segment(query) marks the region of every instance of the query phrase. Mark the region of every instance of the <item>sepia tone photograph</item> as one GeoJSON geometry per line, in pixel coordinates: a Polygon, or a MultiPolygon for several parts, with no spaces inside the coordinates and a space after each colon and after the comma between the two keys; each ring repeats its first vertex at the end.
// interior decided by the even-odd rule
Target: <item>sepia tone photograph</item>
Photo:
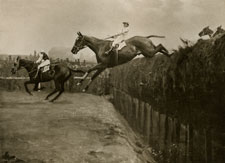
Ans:
{"type": "Polygon", "coordinates": [[[225,8],[225,0],[220,0],[0,0],[0,163],[225,163],[225,8]]]}

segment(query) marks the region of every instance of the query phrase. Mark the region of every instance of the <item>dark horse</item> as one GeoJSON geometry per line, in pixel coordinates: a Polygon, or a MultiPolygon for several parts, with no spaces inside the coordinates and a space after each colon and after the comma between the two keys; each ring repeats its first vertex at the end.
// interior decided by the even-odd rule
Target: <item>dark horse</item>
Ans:
{"type": "Polygon", "coordinates": [[[159,52],[169,57],[168,51],[161,43],[157,46],[155,46],[151,40],[148,38],[153,37],[164,38],[164,36],[158,36],[152,35],[145,37],[139,36],[135,36],[129,39],[125,40],[126,46],[119,50],[117,57],[115,61],[115,54],[111,54],[107,55],[105,52],[109,50],[112,44],[112,41],[99,39],[94,37],[83,35],[79,32],[78,31],[78,36],[73,47],[71,51],[73,54],[77,54],[80,50],[86,47],[89,47],[96,55],[96,57],[98,64],[92,68],[87,71],[78,84],[81,84],[91,71],[97,70],[87,85],[82,91],[86,91],[93,80],[103,71],[107,68],[113,67],[127,62],[131,60],[135,57],[140,54],[144,55],[146,57],[152,57],[157,53],[159,52]]]}
{"type": "Polygon", "coordinates": [[[12,69],[12,73],[14,74],[22,67],[24,67],[27,71],[29,74],[29,76],[30,80],[25,82],[24,83],[25,88],[27,93],[28,93],[31,95],[32,95],[27,86],[29,84],[35,84],[35,88],[33,89],[36,89],[38,85],[38,83],[43,82],[47,82],[53,80],[54,80],[55,87],[54,91],[47,95],[48,96],[44,99],[47,100],[48,100],[49,97],[58,92],[60,92],[49,102],[52,102],[56,100],[64,91],[64,83],[69,79],[72,74],[72,72],[83,73],[85,73],[81,70],[74,70],[70,68],[67,66],[61,64],[57,64],[52,67],[52,70],[39,74],[37,78],[34,78],[35,75],[37,70],[37,64],[32,61],[21,59],[18,57],[16,60],[12,69]]]}

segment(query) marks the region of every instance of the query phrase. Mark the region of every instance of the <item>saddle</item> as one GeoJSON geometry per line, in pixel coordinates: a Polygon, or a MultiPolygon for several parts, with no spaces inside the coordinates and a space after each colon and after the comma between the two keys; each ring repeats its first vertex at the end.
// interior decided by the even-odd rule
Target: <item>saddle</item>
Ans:
{"type": "Polygon", "coordinates": [[[49,71],[50,69],[50,65],[47,65],[43,67],[42,66],[41,70],[43,73],[49,71]]]}
{"type": "Polygon", "coordinates": [[[54,65],[50,65],[52,64],[45,66],[41,68],[39,74],[41,79],[43,79],[44,75],[45,76],[53,77],[55,73],[54,67],[56,66],[54,65]]]}

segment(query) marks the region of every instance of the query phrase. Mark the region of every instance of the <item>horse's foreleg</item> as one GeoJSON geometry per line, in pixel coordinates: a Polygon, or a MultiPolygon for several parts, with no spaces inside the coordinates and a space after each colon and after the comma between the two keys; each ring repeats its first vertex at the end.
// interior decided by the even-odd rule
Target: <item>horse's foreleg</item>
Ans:
{"type": "Polygon", "coordinates": [[[86,79],[89,74],[87,71],[82,78],[81,76],[81,80],[77,83],[77,86],[81,85],[85,79],[86,79]]]}
{"type": "Polygon", "coordinates": [[[27,93],[31,95],[32,95],[32,94],[29,90],[27,86],[28,84],[32,84],[34,83],[30,81],[26,81],[25,83],[24,81],[24,86],[27,93]]]}
{"type": "Polygon", "coordinates": [[[101,72],[105,70],[105,68],[101,68],[103,69],[98,69],[95,73],[91,78],[87,85],[86,86],[82,91],[82,92],[86,92],[89,87],[89,86],[93,81],[101,72]]]}
{"type": "Polygon", "coordinates": [[[97,65],[87,71],[82,78],[77,84],[77,85],[81,85],[82,83],[88,76],[92,71],[94,71],[103,67],[103,64],[101,63],[97,65]]]}

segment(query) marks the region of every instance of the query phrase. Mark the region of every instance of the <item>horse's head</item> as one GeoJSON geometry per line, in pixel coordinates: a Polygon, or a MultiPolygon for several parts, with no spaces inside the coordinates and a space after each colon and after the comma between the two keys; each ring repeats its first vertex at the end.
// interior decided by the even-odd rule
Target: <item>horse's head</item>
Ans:
{"type": "Polygon", "coordinates": [[[81,49],[85,48],[86,45],[85,44],[84,36],[81,34],[81,32],[76,33],[78,34],[78,36],[75,41],[74,45],[71,51],[73,54],[77,54],[81,49]]]}
{"type": "Polygon", "coordinates": [[[221,25],[217,27],[217,31],[215,33],[221,34],[219,33],[224,33],[225,31],[222,27],[222,25],[221,25]]]}
{"type": "Polygon", "coordinates": [[[209,35],[211,38],[212,33],[213,35],[213,30],[210,29],[208,25],[207,27],[203,28],[203,29],[199,34],[200,37],[207,35],[209,35]]]}
{"type": "Polygon", "coordinates": [[[13,66],[11,70],[12,74],[15,74],[21,67],[21,61],[20,63],[21,58],[18,56],[16,60],[13,65],[13,66]]]}

